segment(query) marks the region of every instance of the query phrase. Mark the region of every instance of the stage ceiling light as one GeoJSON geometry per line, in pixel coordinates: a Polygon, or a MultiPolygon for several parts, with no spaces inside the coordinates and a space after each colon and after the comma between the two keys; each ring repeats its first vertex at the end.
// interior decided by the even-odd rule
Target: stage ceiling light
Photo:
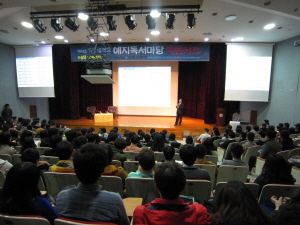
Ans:
{"type": "Polygon", "coordinates": [[[115,21],[113,16],[107,16],[106,19],[107,19],[107,23],[109,27],[109,31],[115,31],[117,29],[117,25],[115,25],[115,21]]]}
{"type": "Polygon", "coordinates": [[[54,32],[62,32],[63,31],[63,27],[58,19],[53,18],[52,20],[51,18],[51,24],[52,28],[56,31],[54,32]]]}
{"type": "Polygon", "coordinates": [[[194,14],[187,14],[188,19],[187,20],[187,28],[190,29],[194,28],[196,25],[196,20],[195,22],[196,18],[195,19],[194,14]]]}
{"type": "Polygon", "coordinates": [[[97,22],[94,18],[90,16],[87,21],[88,25],[89,28],[93,31],[97,31],[98,30],[98,26],[97,22]]]}
{"type": "Polygon", "coordinates": [[[38,19],[36,19],[33,21],[33,25],[36,30],[40,33],[45,33],[47,28],[48,27],[45,27],[43,23],[38,19]]]}
{"type": "Polygon", "coordinates": [[[155,21],[152,17],[151,15],[147,15],[146,18],[146,24],[148,25],[148,29],[155,29],[156,25],[155,21]]]}
{"type": "Polygon", "coordinates": [[[175,18],[175,14],[168,14],[167,17],[167,23],[165,23],[166,29],[174,29],[173,22],[174,24],[175,18]]]}
{"type": "Polygon", "coordinates": [[[79,25],[74,21],[70,18],[67,18],[65,21],[65,26],[67,27],[74,32],[77,31],[80,25],[79,25]]]}
{"type": "Polygon", "coordinates": [[[135,30],[137,28],[137,24],[136,24],[135,20],[133,20],[131,15],[127,15],[125,18],[125,22],[129,29],[130,30],[135,30]]]}

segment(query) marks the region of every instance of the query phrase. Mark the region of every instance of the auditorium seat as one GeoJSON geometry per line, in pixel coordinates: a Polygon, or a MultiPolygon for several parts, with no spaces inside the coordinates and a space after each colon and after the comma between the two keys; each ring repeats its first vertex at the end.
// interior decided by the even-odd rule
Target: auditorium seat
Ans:
{"type": "Polygon", "coordinates": [[[207,161],[205,162],[210,161],[212,161],[216,166],[218,161],[218,156],[212,155],[207,155],[204,157],[204,161],[207,161]]]}
{"type": "MultiPolygon", "coordinates": [[[[254,183],[244,183],[255,199],[259,198],[258,197],[259,192],[260,188],[260,186],[258,184],[254,183]]],[[[217,199],[218,196],[223,186],[224,186],[228,183],[226,182],[220,182],[216,184],[215,190],[214,199],[217,199]]]]}
{"type": "Polygon", "coordinates": [[[222,162],[225,154],[226,149],[224,149],[220,147],[218,147],[217,150],[218,158],[218,162],[222,162]]]}
{"type": "Polygon", "coordinates": [[[289,153],[288,158],[292,158],[292,156],[299,155],[300,155],[300,148],[298,148],[291,150],[289,153]]]}
{"type": "Polygon", "coordinates": [[[246,140],[244,141],[238,142],[240,146],[241,145],[242,145],[246,143],[247,142],[249,141],[246,140]]]}
{"type": "Polygon", "coordinates": [[[144,198],[147,194],[148,192],[152,192],[158,195],[160,195],[159,194],[155,187],[154,183],[154,179],[146,178],[126,178],[125,182],[126,184],[126,193],[127,197],[137,197],[144,198]]]}
{"type": "Polygon", "coordinates": [[[50,150],[53,148],[47,147],[37,147],[36,149],[38,150],[40,155],[44,155],[44,153],[46,150],[50,150]]]}
{"type": "Polygon", "coordinates": [[[15,148],[19,154],[21,152],[22,146],[15,146],[15,148]]]}
{"type": "Polygon", "coordinates": [[[14,163],[12,158],[11,155],[7,154],[0,154],[0,158],[7,161],[13,165],[14,163]]]}
{"type": "Polygon", "coordinates": [[[122,167],[122,163],[118,160],[112,160],[111,164],[116,166],[117,167],[122,167]]]}
{"type": "Polygon", "coordinates": [[[134,152],[124,151],[124,153],[126,157],[126,159],[135,160],[135,158],[138,154],[140,152],[134,152]]]}
{"type": "Polygon", "coordinates": [[[276,154],[283,156],[282,157],[286,160],[284,161],[288,161],[288,158],[290,150],[284,150],[286,151],[281,151],[276,154]]]}
{"type": "Polygon", "coordinates": [[[289,137],[293,139],[298,137],[298,134],[290,134],[290,136],[289,137]]]}
{"type": "Polygon", "coordinates": [[[76,225],[80,224],[85,225],[91,224],[96,225],[118,225],[114,223],[102,222],[90,222],[86,221],[74,220],[66,218],[58,218],[54,220],[55,224],[56,225],[76,225]]]}
{"type": "Polygon", "coordinates": [[[200,203],[203,204],[205,200],[209,200],[212,188],[212,184],[210,181],[204,180],[187,180],[186,183],[185,187],[181,195],[192,196],[196,199],[194,200],[200,203]]]}
{"type": "Polygon", "coordinates": [[[14,164],[21,163],[22,162],[21,158],[21,154],[13,154],[12,157],[14,164]]]}
{"type": "MultiPolygon", "coordinates": [[[[177,161],[181,161],[181,159],[179,153],[176,153],[175,154],[173,159],[177,161]]],[[[176,148],[175,151],[176,152],[176,148]]]]}
{"type": "Polygon", "coordinates": [[[165,159],[163,152],[154,152],[156,161],[159,162],[163,160],[164,159],[165,159]]]}
{"type": "Polygon", "coordinates": [[[295,140],[293,141],[293,145],[296,147],[300,147],[300,139],[295,140]]]}
{"type": "Polygon", "coordinates": [[[38,216],[19,216],[1,215],[0,213],[0,224],[3,225],[50,225],[50,222],[46,219],[44,217],[38,216]]]}
{"type": "Polygon", "coordinates": [[[214,150],[217,150],[218,146],[219,148],[220,143],[226,141],[223,139],[216,139],[218,140],[214,140],[213,143],[214,150]]]}
{"type": "Polygon", "coordinates": [[[102,187],[101,191],[102,190],[104,190],[112,192],[119,193],[122,199],[124,195],[123,190],[123,183],[121,178],[116,176],[112,176],[102,175],[100,179],[99,178],[99,183],[102,187]]]}
{"type": "Polygon", "coordinates": [[[263,147],[259,146],[256,146],[252,147],[248,148],[248,149],[245,155],[242,156],[242,161],[248,164],[249,160],[250,157],[253,156],[257,157],[258,151],[263,147]]]}
{"type": "Polygon", "coordinates": [[[38,187],[40,191],[47,191],[42,177],[41,176],[38,183],[38,187]]]}
{"type": "Polygon", "coordinates": [[[46,161],[50,164],[54,164],[58,163],[59,159],[58,157],[50,156],[40,156],[40,161],[46,161]]]}
{"type": "Polygon", "coordinates": [[[0,173],[0,187],[3,187],[5,180],[6,177],[5,176],[1,170],[0,173]]]}
{"type": "Polygon", "coordinates": [[[139,162],[137,161],[124,161],[124,170],[128,173],[132,172],[136,172],[138,170],[139,162]]]}
{"type": "Polygon", "coordinates": [[[215,179],[217,166],[215,165],[199,164],[194,164],[194,166],[200,169],[206,169],[209,173],[211,178],[212,188],[212,190],[215,184],[215,179]]]}
{"type": "Polygon", "coordinates": [[[228,181],[237,180],[242,182],[246,182],[247,180],[247,176],[249,172],[249,168],[248,167],[240,166],[231,166],[223,165],[225,166],[220,166],[219,169],[216,183],[228,181]]]}
{"type": "Polygon", "coordinates": [[[296,184],[300,185],[300,168],[293,166],[292,169],[291,173],[292,175],[296,180],[295,184],[296,184]]]}
{"type": "Polygon", "coordinates": [[[262,170],[263,167],[266,159],[265,159],[258,157],[256,163],[256,167],[254,176],[255,175],[257,176],[261,174],[262,170]]]}

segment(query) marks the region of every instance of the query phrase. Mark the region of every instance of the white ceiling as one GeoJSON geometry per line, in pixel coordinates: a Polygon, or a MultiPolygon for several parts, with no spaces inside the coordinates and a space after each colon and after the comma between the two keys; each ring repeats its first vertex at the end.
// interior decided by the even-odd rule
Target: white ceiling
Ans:
{"type": "MultiPolygon", "coordinates": [[[[268,0],[169,0],[146,0],[140,1],[128,0],[126,1],[111,1],[111,4],[125,4],[130,7],[146,6],[173,5],[192,5],[203,2],[200,14],[195,14],[196,19],[196,28],[192,29],[187,29],[187,23],[185,15],[181,14],[176,14],[176,19],[173,30],[166,30],[165,25],[166,19],[162,16],[156,19],[156,30],[160,31],[160,36],[151,36],[150,32],[147,28],[145,21],[145,15],[136,15],[137,26],[137,30],[129,31],[124,22],[123,16],[116,16],[117,31],[111,31],[109,37],[111,42],[117,42],[117,38],[122,38],[122,42],[145,42],[145,38],[149,37],[151,42],[173,42],[175,37],[178,37],[180,42],[202,42],[206,36],[202,34],[209,32],[213,34],[209,37],[211,42],[229,42],[232,38],[243,37],[245,42],[278,42],[295,36],[300,35],[300,0],[273,0],[269,6],[262,5],[268,0]],[[264,30],[263,26],[269,23],[276,23],[276,28],[269,30],[264,30]],[[233,14],[237,15],[237,19],[230,21],[224,21],[225,17],[233,14]],[[212,17],[213,12],[218,14],[212,17]],[[253,24],[248,22],[253,20],[253,24]]],[[[35,44],[41,41],[51,44],[57,44],[64,43],[63,40],[57,40],[53,37],[58,34],[54,32],[50,24],[50,19],[44,19],[43,22],[48,28],[46,33],[40,34],[33,28],[29,29],[22,26],[20,22],[24,21],[31,22],[30,17],[30,11],[45,11],[85,9],[88,0],[57,0],[53,2],[49,0],[0,0],[0,42],[12,45],[28,45],[35,44]]],[[[77,32],[72,32],[66,26],[61,34],[72,43],[88,43],[86,25],[86,21],[76,19],[76,22],[81,25],[77,32]]]]}

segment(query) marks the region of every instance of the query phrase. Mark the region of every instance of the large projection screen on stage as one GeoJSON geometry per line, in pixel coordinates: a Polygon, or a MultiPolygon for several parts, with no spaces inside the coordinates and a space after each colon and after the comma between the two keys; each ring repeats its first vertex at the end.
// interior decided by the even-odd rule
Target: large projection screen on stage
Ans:
{"type": "Polygon", "coordinates": [[[113,105],[118,107],[118,114],[123,115],[170,116],[176,116],[176,110],[178,87],[178,62],[127,62],[113,62],[113,80],[116,82],[113,85],[113,105]]]}

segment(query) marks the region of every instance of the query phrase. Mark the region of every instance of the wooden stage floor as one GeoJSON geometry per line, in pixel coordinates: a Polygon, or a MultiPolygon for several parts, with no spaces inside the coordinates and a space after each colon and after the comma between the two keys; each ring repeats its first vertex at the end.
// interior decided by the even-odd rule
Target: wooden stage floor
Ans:
{"type": "MultiPolygon", "coordinates": [[[[86,128],[94,127],[97,133],[101,127],[105,127],[108,131],[114,127],[114,126],[118,126],[119,130],[119,133],[123,134],[125,130],[128,130],[136,132],[141,128],[145,133],[149,133],[151,128],[155,128],[157,132],[161,132],[165,128],[168,132],[168,134],[174,132],[178,138],[186,137],[186,136],[190,135],[194,136],[203,133],[203,129],[206,128],[210,129],[210,133],[215,124],[205,124],[203,120],[199,119],[195,119],[187,117],[183,117],[181,126],[174,126],[175,122],[175,117],[153,116],[118,116],[118,118],[113,121],[109,122],[94,122],[94,120],[87,119],[83,117],[78,120],[57,119],[55,122],[67,125],[67,127],[73,129],[77,127],[86,128]]],[[[219,127],[221,133],[224,131],[224,127],[219,127]]]]}

